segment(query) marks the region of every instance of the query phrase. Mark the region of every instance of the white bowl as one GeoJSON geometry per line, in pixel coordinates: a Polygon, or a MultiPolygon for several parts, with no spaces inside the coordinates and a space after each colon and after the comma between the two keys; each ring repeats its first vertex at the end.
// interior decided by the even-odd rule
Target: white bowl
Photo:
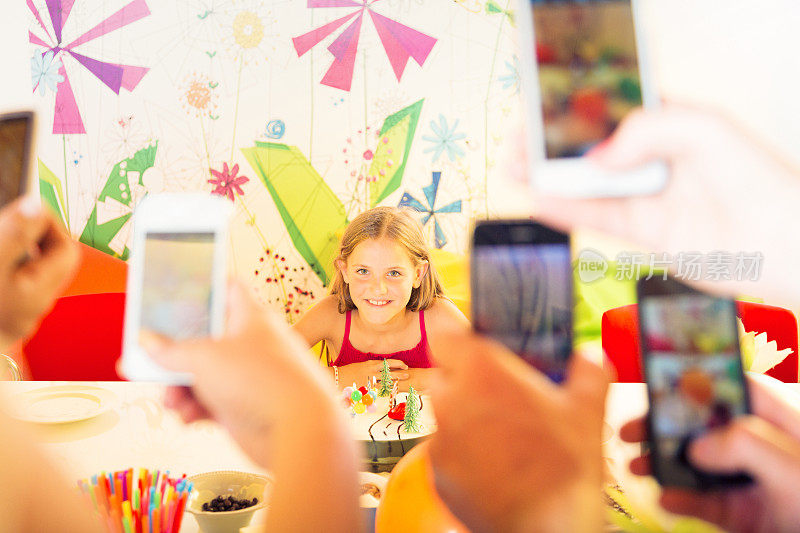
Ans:
{"type": "Polygon", "coordinates": [[[238,532],[240,528],[247,526],[256,511],[265,507],[272,480],[268,477],[263,475],[236,471],[214,471],[191,476],[187,478],[193,485],[193,490],[187,502],[186,510],[194,515],[201,532],[206,533],[221,533],[238,532]],[[202,505],[217,497],[229,495],[239,498],[258,498],[258,503],[250,507],[233,511],[218,512],[202,511],[202,505]]]}
{"type": "Polygon", "coordinates": [[[388,476],[384,476],[369,472],[359,472],[359,481],[361,485],[367,484],[368,483],[376,486],[380,492],[380,495],[377,499],[369,494],[364,494],[360,496],[360,507],[365,508],[375,508],[378,506],[380,499],[385,491],[386,486],[388,482],[388,476]]]}

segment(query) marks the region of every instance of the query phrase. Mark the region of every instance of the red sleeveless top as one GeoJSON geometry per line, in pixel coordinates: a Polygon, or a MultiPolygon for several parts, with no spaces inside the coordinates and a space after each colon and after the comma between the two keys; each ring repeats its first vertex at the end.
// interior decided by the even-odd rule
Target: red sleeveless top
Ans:
{"type": "Polygon", "coordinates": [[[331,365],[339,366],[372,360],[393,359],[401,360],[410,368],[433,368],[433,364],[430,355],[425,326],[423,309],[419,311],[419,321],[421,336],[420,342],[413,348],[388,354],[377,354],[369,352],[365,353],[360,351],[353,347],[349,340],[349,336],[351,321],[351,311],[347,310],[346,315],[345,331],[341,347],[337,358],[331,365]]]}

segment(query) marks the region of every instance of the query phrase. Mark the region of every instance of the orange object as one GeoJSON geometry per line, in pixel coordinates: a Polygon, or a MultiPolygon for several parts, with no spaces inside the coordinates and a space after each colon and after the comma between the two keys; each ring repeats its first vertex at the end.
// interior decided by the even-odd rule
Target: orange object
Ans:
{"type": "Polygon", "coordinates": [[[127,274],[127,264],[123,261],[79,242],[77,244],[80,254],[80,260],[76,273],[61,295],[61,297],[85,294],[120,292],[126,292],[127,274]]]}
{"type": "Polygon", "coordinates": [[[428,443],[422,443],[411,449],[395,466],[377,510],[375,529],[376,533],[406,532],[413,531],[459,533],[468,531],[466,527],[453,516],[436,492],[433,480],[433,474],[428,453],[428,443]]]}
{"type": "Polygon", "coordinates": [[[714,394],[712,377],[701,369],[697,368],[689,368],[680,376],[678,387],[682,394],[700,406],[707,406],[713,401],[714,394]]]}
{"type": "Polygon", "coordinates": [[[607,98],[603,92],[599,90],[590,88],[576,90],[570,97],[570,105],[573,111],[580,117],[592,123],[599,123],[605,121],[608,115],[608,103],[607,98]]]}

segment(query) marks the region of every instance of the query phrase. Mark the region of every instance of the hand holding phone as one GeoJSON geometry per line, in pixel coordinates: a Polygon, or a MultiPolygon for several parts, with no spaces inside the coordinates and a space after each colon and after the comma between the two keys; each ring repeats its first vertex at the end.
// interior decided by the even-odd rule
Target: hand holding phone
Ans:
{"type": "Polygon", "coordinates": [[[179,340],[220,335],[224,328],[226,257],[230,204],[222,198],[199,193],[149,195],[138,206],[134,215],[134,233],[128,277],[122,369],[128,379],[166,382],[185,385],[192,383],[190,375],[166,371],[154,363],[139,344],[140,331],[144,330],[179,340]]]}
{"type": "Polygon", "coordinates": [[[735,304],[733,300],[707,295],[673,279],[652,278],[641,280],[637,283],[639,323],[644,373],[647,384],[650,407],[647,417],[647,424],[653,474],[662,486],[702,489],[740,485],[752,481],[744,472],[722,475],[702,471],[694,467],[688,459],[688,447],[692,440],[705,432],[728,423],[734,418],[750,413],[749,395],[744,378],[739,347],[735,304]]]}
{"type": "Polygon", "coordinates": [[[572,350],[572,313],[573,301],[569,235],[561,233],[530,220],[498,220],[494,221],[479,221],[474,229],[471,258],[472,320],[474,329],[503,343],[527,362],[558,383],[564,379],[567,362],[572,350]]]}
{"type": "Polygon", "coordinates": [[[657,107],[659,100],[649,67],[638,0],[518,0],[518,15],[523,66],[520,70],[527,104],[529,169],[533,186],[543,192],[568,196],[595,197],[652,194],[665,185],[667,174],[665,165],[659,162],[625,174],[606,172],[583,155],[610,137],[624,117],[638,107],[657,107]]]}

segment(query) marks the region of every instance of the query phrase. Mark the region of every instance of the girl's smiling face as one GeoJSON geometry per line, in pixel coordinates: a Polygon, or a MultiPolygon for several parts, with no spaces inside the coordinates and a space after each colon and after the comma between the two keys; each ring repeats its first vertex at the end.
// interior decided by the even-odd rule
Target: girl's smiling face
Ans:
{"type": "Polygon", "coordinates": [[[404,312],[413,289],[418,287],[427,269],[427,263],[423,262],[415,266],[406,250],[394,240],[385,238],[364,240],[355,247],[345,263],[337,260],[337,267],[341,270],[344,280],[348,284],[350,296],[354,304],[358,308],[360,317],[367,322],[375,324],[384,324],[404,312]]]}

